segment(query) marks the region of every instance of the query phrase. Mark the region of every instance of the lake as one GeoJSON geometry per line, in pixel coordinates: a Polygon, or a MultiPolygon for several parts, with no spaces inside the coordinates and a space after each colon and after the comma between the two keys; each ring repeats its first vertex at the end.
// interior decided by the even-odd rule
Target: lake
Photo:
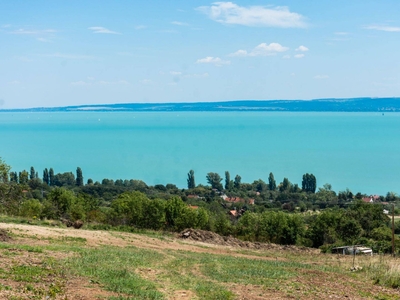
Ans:
{"type": "Polygon", "coordinates": [[[187,172],[192,168],[195,172],[196,183],[205,184],[207,172],[217,172],[224,178],[224,171],[229,171],[232,179],[238,173],[244,183],[260,179],[268,181],[268,174],[272,171],[278,184],[286,176],[291,182],[301,185],[303,173],[312,173],[316,176],[318,188],[328,182],[336,192],[348,188],[354,193],[358,192],[383,195],[390,191],[400,193],[400,113],[345,113],[237,112],[51,112],[39,113],[17,112],[0,112],[0,157],[16,171],[29,170],[32,165],[42,178],[43,169],[52,167],[56,173],[75,171],[78,166],[82,168],[85,181],[90,178],[100,181],[104,178],[114,179],[141,179],[150,185],[172,183],[180,187],[186,187],[187,172]]]}

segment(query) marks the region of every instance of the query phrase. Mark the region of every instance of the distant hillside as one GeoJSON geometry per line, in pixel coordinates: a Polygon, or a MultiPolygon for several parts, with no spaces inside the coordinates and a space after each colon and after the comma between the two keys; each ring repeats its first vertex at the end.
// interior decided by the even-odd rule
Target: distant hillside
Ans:
{"type": "Polygon", "coordinates": [[[19,109],[1,110],[0,111],[25,112],[45,112],[68,111],[141,111],[145,112],[154,111],[281,111],[304,112],[396,112],[400,112],[400,98],[353,98],[349,99],[326,99],[304,100],[243,100],[237,101],[215,102],[181,103],[130,103],[74,106],[42,108],[19,109]]]}

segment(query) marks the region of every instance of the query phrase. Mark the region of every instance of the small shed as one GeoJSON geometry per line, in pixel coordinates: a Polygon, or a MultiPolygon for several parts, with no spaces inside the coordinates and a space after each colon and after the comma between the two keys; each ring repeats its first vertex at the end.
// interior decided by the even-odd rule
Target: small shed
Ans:
{"type": "Polygon", "coordinates": [[[364,245],[354,245],[350,246],[346,246],[336,247],[332,248],[332,253],[336,253],[346,255],[362,254],[369,255],[373,256],[373,251],[371,248],[363,246],[364,245]]]}

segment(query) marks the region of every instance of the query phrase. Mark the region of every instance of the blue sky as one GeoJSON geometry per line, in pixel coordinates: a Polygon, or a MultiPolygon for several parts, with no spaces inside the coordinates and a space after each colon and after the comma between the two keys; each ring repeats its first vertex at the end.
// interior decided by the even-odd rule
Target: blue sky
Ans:
{"type": "Polygon", "coordinates": [[[0,108],[20,108],[112,103],[199,102],[251,99],[297,99],[400,96],[400,0],[275,1],[245,1],[223,2],[175,0],[167,1],[150,0],[146,1],[65,1],[43,0],[29,1],[13,0],[0,3],[0,108]]]}

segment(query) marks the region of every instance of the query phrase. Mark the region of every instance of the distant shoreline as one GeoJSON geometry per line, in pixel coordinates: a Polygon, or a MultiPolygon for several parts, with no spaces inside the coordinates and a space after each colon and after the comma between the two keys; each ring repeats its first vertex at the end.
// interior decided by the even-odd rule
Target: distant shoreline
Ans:
{"type": "Polygon", "coordinates": [[[87,112],[112,112],[124,111],[145,112],[198,112],[202,111],[209,112],[215,111],[220,112],[226,111],[235,112],[243,111],[244,112],[342,112],[400,112],[400,98],[351,98],[347,99],[325,99],[303,100],[246,100],[215,102],[177,103],[129,103],[107,104],[84,105],[57,107],[41,107],[21,109],[0,109],[0,112],[76,112],[80,111],[87,112]]]}

